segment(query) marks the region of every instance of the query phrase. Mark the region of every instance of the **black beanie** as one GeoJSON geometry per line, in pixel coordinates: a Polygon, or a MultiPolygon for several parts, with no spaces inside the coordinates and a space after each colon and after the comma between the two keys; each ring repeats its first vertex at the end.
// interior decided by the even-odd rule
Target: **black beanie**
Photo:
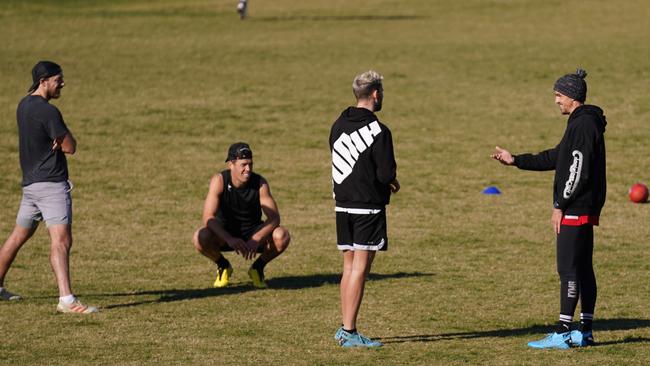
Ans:
{"type": "Polygon", "coordinates": [[[554,90],[559,92],[564,95],[580,102],[584,103],[586,99],[587,89],[587,85],[584,79],[587,75],[586,71],[582,69],[577,69],[575,74],[567,74],[561,77],[555,82],[554,86],[554,90]]]}

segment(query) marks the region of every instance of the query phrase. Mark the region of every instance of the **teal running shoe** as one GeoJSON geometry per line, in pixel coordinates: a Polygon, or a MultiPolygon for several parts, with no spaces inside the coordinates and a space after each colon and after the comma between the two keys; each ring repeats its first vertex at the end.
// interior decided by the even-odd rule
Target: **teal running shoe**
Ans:
{"type": "Polygon", "coordinates": [[[544,338],[538,341],[533,341],[528,343],[528,347],[539,349],[569,349],[571,341],[571,335],[569,331],[564,333],[550,333],[544,338]]]}
{"type": "Polygon", "coordinates": [[[380,342],[371,340],[370,338],[364,336],[359,333],[349,333],[342,330],[341,337],[339,340],[339,345],[343,347],[380,347],[384,345],[380,342]]]}
{"type": "Polygon", "coordinates": [[[334,339],[338,341],[342,338],[344,330],[343,331],[343,326],[339,327],[341,328],[338,328],[334,336],[334,339]]]}
{"type": "Polygon", "coordinates": [[[579,347],[593,346],[595,343],[592,331],[582,332],[578,330],[573,330],[570,335],[570,341],[572,346],[579,347]]]}

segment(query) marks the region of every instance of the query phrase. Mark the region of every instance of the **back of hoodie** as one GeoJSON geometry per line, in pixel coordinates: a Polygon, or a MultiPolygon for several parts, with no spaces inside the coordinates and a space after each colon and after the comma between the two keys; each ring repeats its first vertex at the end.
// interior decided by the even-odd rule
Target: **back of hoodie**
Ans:
{"type": "Polygon", "coordinates": [[[380,209],[389,204],[390,196],[390,184],[396,177],[396,165],[393,148],[392,135],[389,129],[377,119],[376,115],[367,109],[363,108],[348,107],[334,123],[331,130],[329,142],[332,155],[332,174],[334,198],[338,207],[345,208],[380,209]]]}

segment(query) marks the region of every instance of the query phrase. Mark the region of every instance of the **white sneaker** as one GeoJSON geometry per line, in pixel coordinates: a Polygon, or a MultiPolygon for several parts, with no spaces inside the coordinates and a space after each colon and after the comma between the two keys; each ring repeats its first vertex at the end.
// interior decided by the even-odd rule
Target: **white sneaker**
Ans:
{"type": "Polygon", "coordinates": [[[11,301],[15,301],[22,300],[22,298],[20,295],[12,293],[3,288],[4,289],[0,290],[0,300],[11,301]]]}
{"type": "Polygon", "coordinates": [[[240,19],[245,19],[247,15],[247,2],[245,1],[239,1],[239,2],[237,6],[237,12],[239,13],[240,17],[240,19]]]}
{"type": "Polygon", "coordinates": [[[57,306],[57,311],[63,313],[75,313],[86,314],[97,313],[99,310],[95,307],[89,306],[82,304],[77,298],[70,304],[66,304],[60,301],[57,306]]]}

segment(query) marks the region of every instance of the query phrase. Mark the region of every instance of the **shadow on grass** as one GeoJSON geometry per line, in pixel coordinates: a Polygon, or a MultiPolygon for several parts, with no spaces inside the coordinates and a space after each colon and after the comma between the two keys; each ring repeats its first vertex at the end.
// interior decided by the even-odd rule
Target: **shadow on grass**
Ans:
{"type": "MultiPolygon", "coordinates": [[[[304,276],[287,276],[267,279],[267,283],[270,288],[285,289],[297,289],[317,287],[330,284],[339,284],[341,275],[340,273],[334,273],[330,274],[319,274],[304,276]]],[[[395,272],[397,273],[379,274],[369,274],[368,281],[375,281],[387,279],[396,279],[412,277],[434,276],[434,273],[410,272],[395,272]]]]}
{"type": "Polygon", "coordinates": [[[241,285],[237,286],[232,286],[225,288],[188,289],[175,289],[157,290],[139,291],[127,293],[100,294],[95,296],[121,297],[132,296],[158,296],[157,299],[135,301],[133,302],[107,305],[102,307],[102,309],[112,309],[128,307],[132,307],[149,304],[163,303],[212,297],[246,292],[254,289],[252,286],[241,285]]]}
{"type": "Polygon", "coordinates": [[[319,21],[390,21],[411,20],[424,19],[429,18],[429,16],[415,15],[294,15],[296,16],[287,15],[285,16],[250,17],[248,21],[275,22],[306,21],[312,22],[319,21]]]}
{"type": "MultiPolygon", "coordinates": [[[[552,332],[553,326],[534,325],[529,327],[509,329],[501,329],[485,331],[469,332],[457,332],[423,335],[416,335],[376,338],[384,343],[428,342],[432,342],[444,340],[484,338],[507,337],[515,337],[535,334],[552,332]]],[[[632,319],[622,318],[620,319],[599,319],[594,324],[594,331],[600,330],[604,331],[627,330],[643,328],[650,328],[650,319],[632,319]]],[[[646,343],[650,342],[650,338],[638,337],[631,337],[620,340],[603,342],[597,342],[596,346],[600,346],[625,343],[646,343]]]]}
{"type": "MultiPolygon", "coordinates": [[[[251,291],[260,291],[249,285],[242,284],[221,288],[189,289],[178,289],[150,290],[120,293],[102,294],[86,294],[86,296],[111,297],[144,296],[158,296],[158,299],[143,300],[126,303],[106,305],[101,309],[112,309],[137,306],[148,304],[162,303],[205,298],[235,294],[251,291]]],[[[301,276],[291,276],[279,277],[267,279],[268,289],[290,289],[288,290],[320,287],[324,285],[333,284],[339,284],[341,274],[331,274],[320,274],[301,276]]],[[[395,279],[413,277],[432,276],[435,274],[429,273],[413,272],[409,273],[403,272],[397,272],[389,274],[369,274],[368,281],[374,281],[388,279],[395,279]]]]}

